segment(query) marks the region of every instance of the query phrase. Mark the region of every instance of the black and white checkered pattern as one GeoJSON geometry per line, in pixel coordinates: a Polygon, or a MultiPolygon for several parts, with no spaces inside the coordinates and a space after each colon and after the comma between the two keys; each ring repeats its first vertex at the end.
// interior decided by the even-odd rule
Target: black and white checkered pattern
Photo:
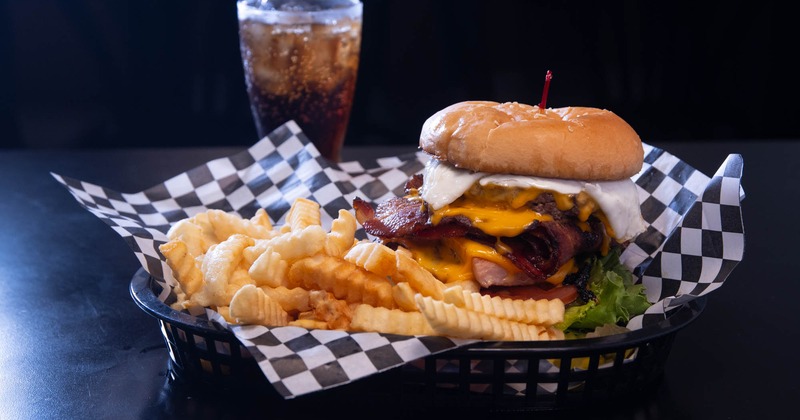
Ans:
{"type": "MultiPolygon", "coordinates": [[[[319,202],[322,208],[322,224],[328,229],[341,208],[351,208],[353,199],[357,196],[377,202],[402,193],[404,184],[411,175],[422,170],[426,161],[424,154],[418,153],[396,158],[386,158],[367,163],[352,162],[333,165],[323,157],[294,122],[290,121],[274,131],[266,138],[244,151],[231,156],[215,159],[169,179],[163,183],[134,194],[121,193],[99,186],[57,174],[52,174],[57,180],[66,186],[79,203],[109,225],[126,240],[145,269],[157,279],[163,279],[170,285],[176,284],[171,272],[157,249],[165,241],[170,224],[210,209],[219,209],[247,218],[252,217],[259,208],[264,208],[274,223],[281,224],[293,201],[300,196],[319,202]]],[[[359,231],[359,237],[366,237],[365,232],[359,231]]]]}
{"type": "MultiPolygon", "coordinates": [[[[264,208],[274,223],[281,224],[292,202],[301,196],[321,203],[323,227],[329,228],[341,208],[351,208],[355,196],[377,203],[402,194],[404,185],[411,175],[421,172],[428,158],[423,152],[362,162],[332,163],[323,158],[294,122],[289,122],[243,152],[208,162],[141,192],[126,194],[57,174],[53,174],[86,209],[109,225],[129,244],[144,268],[167,287],[161,297],[165,299],[175,281],[171,271],[158,251],[171,224],[209,209],[221,209],[249,219],[259,208],[264,208]]],[[[717,174],[711,179],[664,151],[645,144],[645,166],[634,179],[639,189],[642,212],[649,228],[623,252],[622,259],[646,285],[649,300],[655,303],[645,315],[634,318],[628,326],[638,328],[663,318],[669,309],[718,288],[743,255],[743,228],[740,210],[742,157],[731,154],[717,174]]],[[[235,326],[230,329],[256,358],[264,373],[280,394],[287,398],[337,386],[433,354],[472,342],[441,337],[411,337],[386,334],[307,330],[295,327],[269,328],[257,326],[235,326]]]]}
{"type": "Polygon", "coordinates": [[[412,361],[475,341],[429,336],[407,336],[366,332],[352,333],[336,330],[309,330],[297,327],[270,328],[250,325],[232,327],[234,333],[250,352],[257,355],[256,359],[265,375],[281,396],[288,398],[342,385],[361,378],[393,368],[412,361]]]}
{"type": "Polygon", "coordinates": [[[743,160],[741,155],[731,153],[711,179],[700,173],[662,150],[651,148],[645,158],[646,164],[636,181],[644,195],[640,194],[643,215],[649,225],[648,230],[624,251],[639,258],[647,254],[635,267],[634,271],[643,283],[649,300],[656,303],[643,314],[631,320],[627,326],[635,329],[658,322],[669,311],[697,297],[702,296],[718,288],[742,259],[744,251],[744,229],[740,206],[744,194],[741,184],[743,160]]]}

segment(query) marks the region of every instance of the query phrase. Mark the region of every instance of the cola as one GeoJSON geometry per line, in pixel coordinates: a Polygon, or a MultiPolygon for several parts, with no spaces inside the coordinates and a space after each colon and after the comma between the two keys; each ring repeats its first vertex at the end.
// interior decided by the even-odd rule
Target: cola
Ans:
{"type": "Polygon", "coordinates": [[[279,7],[264,10],[265,2],[241,1],[238,5],[240,45],[248,93],[258,134],[261,138],[289,120],[294,120],[325,157],[338,162],[348,125],[356,83],[361,40],[361,3],[350,1],[330,1],[322,3],[346,4],[329,10],[298,11],[294,9],[283,10],[279,7]]]}

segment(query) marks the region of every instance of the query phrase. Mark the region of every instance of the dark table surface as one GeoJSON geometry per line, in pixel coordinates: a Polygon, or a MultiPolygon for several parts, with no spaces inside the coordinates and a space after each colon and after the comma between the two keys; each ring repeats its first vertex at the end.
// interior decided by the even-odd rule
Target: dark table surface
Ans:
{"type": "MultiPolygon", "coordinates": [[[[125,192],[137,192],[211,159],[236,153],[235,148],[201,148],[193,149],[97,150],[0,150],[0,402],[0,418],[27,419],[60,418],[303,418],[321,413],[342,417],[392,418],[396,413],[416,415],[414,407],[388,407],[365,414],[356,403],[321,398],[297,399],[289,403],[267,402],[257,391],[243,396],[196,392],[168,379],[168,355],[155,320],[137,307],[129,295],[129,281],[140,266],[127,244],[113,230],[80,206],[50,175],[50,171],[125,192]]],[[[729,153],[742,153],[745,164],[743,184],[747,196],[742,205],[746,235],[745,257],[722,287],[711,294],[700,317],[677,334],[663,379],[654,393],[609,408],[569,413],[583,418],[680,419],[732,419],[775,418],[794,411],[800,391],[800,359],[797,355],[797,304],[792,302],[800,296],[800,282],[792,262],[798,255],[797,237],[800,230],[794,218],[800,195],[797,159],[800,154],[800,141],[752,140],[654,143],[711,176],[729,153]]],[[[349,148],[344,159],[372,156],[388,156],[414,148],[349,148]]],[[[426,407],[419,415],[432,412],[426,407]]]]}

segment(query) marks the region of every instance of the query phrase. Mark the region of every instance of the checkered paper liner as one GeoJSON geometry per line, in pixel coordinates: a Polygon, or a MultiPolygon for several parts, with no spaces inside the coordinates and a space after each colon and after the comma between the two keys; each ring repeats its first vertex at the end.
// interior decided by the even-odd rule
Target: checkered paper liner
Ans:
{"type": "MultiPolygon", "coordinates": [[[[421,172],[429,156],[421,152],[367,161],[332,163],[323,157],[292,120],[246,150],[227,157],[217,158],[138,193],[125,193],[53,173],[83,207],[109,225],[127,242],[144,268],[163,288],[159,300],[175,299],[171,287],[177,283],[158,247],[167,241],[166,233],[172,223],[211,209],[220,209],[248,219],[263,207],[275,224],[282,224],[293,200],[301,196],[321,203],[323,228],[329,229],[340,208],[351,209],[355,196],[377,203],[404,193],[404,183],[414,174],[421,172]]],[[[653,304],[646,313],[631,320],[628,326],[635,330],[659,322],[673,309],[720,286],[743,255],[744,233],[739,203],[745,197],[740,185],[743,163],[741,155],[731,154],[711,179],[665,151],[646,144],[643,170],[632,178],[636,183],[647,228],[622,254],[621,259],[645,285],[647,296],[653,304]]],[[[316,330],[295,327],[227,326],[213,310],[205,315],[229,328],[257,361],[267,379],[285,399],[342,385],[428,356],[476,342],[451,338],[316,330]]],[[[363,230],[357,231],[358,238],[370,238],[363,230]]]]}

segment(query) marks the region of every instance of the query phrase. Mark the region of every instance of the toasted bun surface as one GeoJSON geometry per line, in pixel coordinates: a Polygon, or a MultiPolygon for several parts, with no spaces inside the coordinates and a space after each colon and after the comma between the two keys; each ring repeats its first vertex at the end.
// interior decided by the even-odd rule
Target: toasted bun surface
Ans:
{"type": "Polygon", "coordinates": [[[513,102],[501,103],[486,101],[465,101],[448,106],[431,116],[423,125],[420,137],[420,147],[427,152],[458,167],[476,171],[595,181],[616,180],[630,177],[640,171],[643,161],[643,150],[640,138],[630,125],[611,111],[586,107],[548,108],[541,114],[538,107],[513,102]]]}

